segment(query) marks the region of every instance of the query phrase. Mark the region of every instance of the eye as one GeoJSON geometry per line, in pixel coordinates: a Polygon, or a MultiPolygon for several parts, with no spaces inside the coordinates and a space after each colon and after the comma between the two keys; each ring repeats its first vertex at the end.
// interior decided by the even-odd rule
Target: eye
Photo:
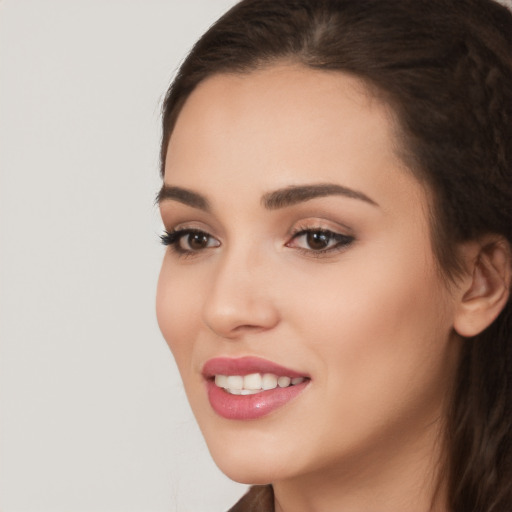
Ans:
{"type": "Polygon", "coordinates": [[[173,250],[180,254],[188,254],[195,253],[214,247],[219,247],[221,243],[207,232],[195,229],[179,229],[169,232],[167,231],[160,237],[163,245],[171,246],[173,250]]]}
{"type": "Polygon", "coordinates": [[[286,244],[289,247],[293,247],[312,253],[324,253],[343,249],[354,241],[354,237],[319,228],[309,228],[307,229],[302,229],[294,234],[291,241],[286,244]]]}

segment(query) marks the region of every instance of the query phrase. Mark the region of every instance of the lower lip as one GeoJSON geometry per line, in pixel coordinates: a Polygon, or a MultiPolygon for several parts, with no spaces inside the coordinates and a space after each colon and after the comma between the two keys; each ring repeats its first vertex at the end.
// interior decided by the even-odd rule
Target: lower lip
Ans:
{"type": "Polygon", "coordinates": [[[208,397],[213,410],[219,415],[224,418],[234,420],[249,420],[261,418],[280,408],[292,400],[302,392],[308,384],[309,380],[299,384],[282,388],[277,388],[250,395],[234,395],[217,386],[212,380],[208,380],[207,385],[208,397]]]}

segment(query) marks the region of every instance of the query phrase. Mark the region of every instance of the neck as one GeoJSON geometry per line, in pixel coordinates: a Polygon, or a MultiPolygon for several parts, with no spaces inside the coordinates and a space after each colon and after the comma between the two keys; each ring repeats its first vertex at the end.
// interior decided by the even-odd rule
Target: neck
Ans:
{"type": "Polygon", "coordinates": [[[347,460],[332,467],[274,483],[275,512],[366,512],[370,510],[381,512],[448,512],[446,488],[441,478],[441,474],[443,447],[438,439],[443,439],[441,421],[437,420],[429,424],[415,437],[407,438],[399,434],[391,438],[387,437],[384,446],[371,450],[365,457],[360,454],[351,460],[347,460]]]}

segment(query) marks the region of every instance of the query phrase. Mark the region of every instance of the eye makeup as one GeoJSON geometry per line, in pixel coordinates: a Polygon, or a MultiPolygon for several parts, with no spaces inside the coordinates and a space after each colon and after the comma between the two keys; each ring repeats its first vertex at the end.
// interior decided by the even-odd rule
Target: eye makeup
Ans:
{"type": "Polygon", "coordinates": [[[164,246],[169,246],[177,255],[189,255],[200,252],[206,249],[220,246],[220,242],[208,233],[202,230],[191,228],[180,228],[170,231],[166,231],[160,236],[161,242],[164,246]]]}
{"type": "Polygon", "coordinates": [[[293,231],[291,240],[285,244],[287,247],[294,248],[305,254],[319,257],[328,253],[336,253],[346,249],[355,239],[353,236],[347,235],[323,228],[307,226],[309,227],[300,227],[293,231]]]}

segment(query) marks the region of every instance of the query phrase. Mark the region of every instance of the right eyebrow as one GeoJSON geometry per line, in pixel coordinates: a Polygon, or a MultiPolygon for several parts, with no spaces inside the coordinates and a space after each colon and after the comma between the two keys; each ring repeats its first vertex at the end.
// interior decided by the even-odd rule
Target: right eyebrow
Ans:
{"type": "Polygon", "coordinates": [[[206,211],[210,211],[210,206],[208,200],[202,195],[187,189],[179,187],[164,184],[161,188],[157,195],[155,203],[160,204],[166,200],[174,200],[191,207],[206,211]]]}

